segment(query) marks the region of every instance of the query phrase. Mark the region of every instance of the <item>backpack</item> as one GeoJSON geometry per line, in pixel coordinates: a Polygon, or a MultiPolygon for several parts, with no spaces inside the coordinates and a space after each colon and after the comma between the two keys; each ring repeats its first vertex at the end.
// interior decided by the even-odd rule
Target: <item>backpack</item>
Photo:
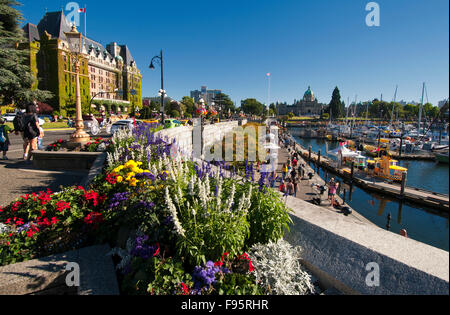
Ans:
{"type": "Polygon", "coordinates": [[[13,121],[13,123],[15,131],[22,132],[24,132],[25,128],[25,116],[22,112],[18,112],[15,117],[13,121]]]}
{"type": "Polygon", "coordinates": [[[31,116],[27,119],[26,120],[26,124],[24,130],[24,135],[27,139],[31,140],[35,138],[39,135],[39,133],[36,129],[36,123],[35,116],[31,116]]]}
{"type": "Polygon", "coordinates": [[[5,130],[4,126],[2,126],[4,125],[0,126],[0,143],[5,143],[6,141],[6,136],[4,136],[5,130]]]}

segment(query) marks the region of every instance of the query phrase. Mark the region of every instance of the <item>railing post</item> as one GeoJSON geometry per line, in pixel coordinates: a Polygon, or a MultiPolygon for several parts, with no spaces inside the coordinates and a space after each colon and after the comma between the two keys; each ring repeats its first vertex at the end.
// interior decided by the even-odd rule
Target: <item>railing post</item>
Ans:
{"type": "Polygon", "coordinates": [[[402,175],[401,189],[400,196],[402,200],[404,197],[406,185],[406,173],[403,172],[402,175]]]}

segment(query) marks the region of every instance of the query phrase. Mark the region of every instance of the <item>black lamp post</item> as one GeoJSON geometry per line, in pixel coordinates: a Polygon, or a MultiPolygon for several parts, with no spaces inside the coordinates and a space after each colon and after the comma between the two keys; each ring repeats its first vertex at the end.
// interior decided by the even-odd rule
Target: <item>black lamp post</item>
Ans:
{"type": "Polygon", "coordinates": [[[164,124],[165,119],[164,114],[164,102],[165,92],[164,88],[163,71],[163,52],[161,49],[160,56],[156,56],[152,58],[150,66],[150,69],[154,70],[155,68],[154,63],[153,63],[155,59],[159,59],[160,60],[161,70],[161,89],[159,95],[160,93],[161,99],[161,105],[160,109],[161,113],[161,122],[163,126],[164,124]]]}

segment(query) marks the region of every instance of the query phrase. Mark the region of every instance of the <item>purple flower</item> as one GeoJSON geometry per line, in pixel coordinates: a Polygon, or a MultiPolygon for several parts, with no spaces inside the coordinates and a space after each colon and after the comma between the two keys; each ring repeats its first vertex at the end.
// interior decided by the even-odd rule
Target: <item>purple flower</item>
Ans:
{"type": "Polygon", "coordinates": [[[144,259],[148,259],[153,257],[158,250],[159,246],[157,245],[152,245],[152,246],[145,243],[149,240],[149,236],[145,235],[146,236],[138,236],[136,239],[136,243],[135,247],[131,252],[130,254],[135,257],[140,257],[144,259]]]}
{"type": "Polygon", "coordinates": [[[109,207],[109,209],[112,209],[118,207],[123,203],[127,201],[130,194],[129,192],[125,192],[123,193],[116,193],[111,200],[109,207]]]}

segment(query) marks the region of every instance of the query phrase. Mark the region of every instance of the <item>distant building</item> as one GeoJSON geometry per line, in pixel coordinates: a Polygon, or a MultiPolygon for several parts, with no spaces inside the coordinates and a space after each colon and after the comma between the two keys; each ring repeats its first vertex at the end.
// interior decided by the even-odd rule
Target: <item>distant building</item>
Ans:
{"type": "Polygon", "coordinates": [[[202,98],[209,106],[213,102],[217,95],[221,94],[223,92],[220,90],[208,90],[206,86],[202,86],[200,90],[195,90],[190,92],[190,95],[194,100],[197,104],[202,98]]]}
{"type": "Polygon", "coordinates": [[[444,100],[438,102],[438,107],[441,108],[448,102],[448,99],[444,100]]]}
{"type": "MultiPolygon", "coordinates": [[[[143,100],[143,105],[146,106],[150,106],[151,102],[153,102],[159,104],[161,103],[161,97],[159,96],[155,96],[157,97],[144,97],[143,100]]],[[[164,99],[164,105],[173,101],[173,99],[167,96],[165,96],[164,99]]]]}
{"type": "Polygon", "coordinates": [[[304,94],[303,99],[298,101],[294,100],[294,105],[278,104],[277,109],[278,115],[287,115],[292,112],[295,116],[314,116],[321,115],[323,111],[327,105],[319,103],[313,92],[309,86],[308,89],[304,94]]]}
{"type": "MultiPolygon", "coordinates": [[[[20,44],[20,48],[29,52],[29,65],[32,73],[38,80],[33,88],[52,91],[55,97],[49,102],[55,110],[66,113],[67,109],[75,104],[76,92],[76,84],[75,75],[66,71],[73,71],[73,66],[70,61],[70,50],[65,33],[70,32],[72,28],[62,11],[46,13],[37,26],[30,23],[26,24],[23,29],[28,42],[20,44]]],[[[94,95],[97,100],[111,101],[127,108],[131,104],[138,106],[142,105],[141,86],[142,76],[127,46],[114,43],[104,46],[93,40],[82,36],[82,56],[80,66],[80,85],[81,101],[83,106],[87,106],[94,95]],[[102,90],[103,94],[97,95],[102,90]],[[116,93],[122,90],[122,94],[116,93]]]]}

